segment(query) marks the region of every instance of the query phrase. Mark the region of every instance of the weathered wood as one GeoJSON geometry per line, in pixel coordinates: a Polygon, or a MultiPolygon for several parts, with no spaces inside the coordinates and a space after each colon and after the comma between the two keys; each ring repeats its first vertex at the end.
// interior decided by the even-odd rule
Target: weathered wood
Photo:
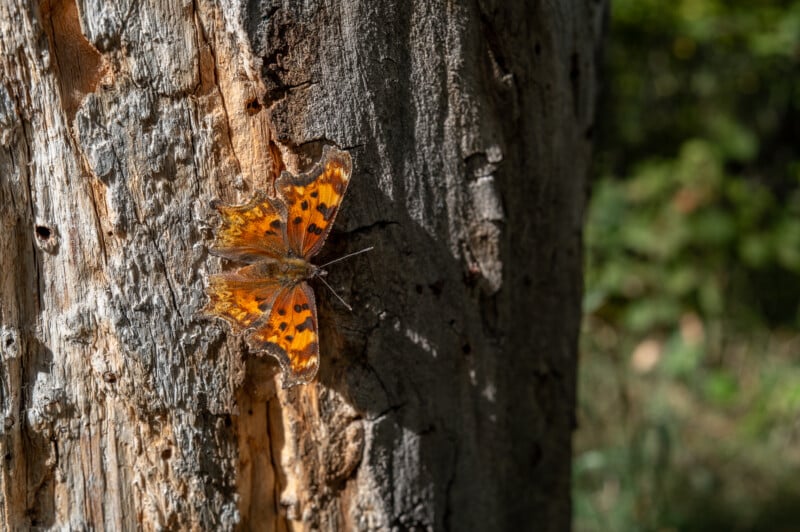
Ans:
{"type": "Polygon", "coordinates": [[[379,0],[277,2],[44,0],[36,6],[21,0],[1,0],[0,9],[0,444],[5,467],[0,475],[2,528],[148,529],[179,528],[470,530],[519,529],[562,530],[568,528],[570,457],[581,284],[581,229],[604,1],[398,2],[379,0]],[[257,190],[269,190],[280,169],[301,170],[316,159],[326,143],[350,150],[355,172],[334,232],[317,262],[372,244],[374,252],[334,266],[328,279],[356,309],[350,314],[318,287],[322,361],[316,384],[282,390],[275,361],[255,356],[220,323],[199,318],[207,274],[228,266],[206,252],[214,224],[210,199],[241,202],[257,190]]]}

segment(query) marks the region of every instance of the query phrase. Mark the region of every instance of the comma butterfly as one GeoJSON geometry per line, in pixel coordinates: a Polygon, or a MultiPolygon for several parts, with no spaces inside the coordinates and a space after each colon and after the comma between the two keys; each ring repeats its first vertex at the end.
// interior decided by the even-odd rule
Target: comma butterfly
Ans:
{"type": "Polygon", "coordinates": [[[319,362],[318,324],[314,293],[307,281],[314,277],[323,277],[326,272],[308,261],[320,251],[332,226],[350,179],[352,167],[350,155],[335,148],[325,147],[321,160],[308,171],[297,176],[284,171],[276,182],[277,198],[259,192],[248,204],[232,206],[211,202],[222,218],[210,253],[235,261],[249,263],[231,272],[211,275],[207,291],[210,300],[203,310],[205,314],[222,318],[230,323],[235,331],[245,331],[248,345],[254,350],[268,352],[277,358],[283,371],[283,387],[310,382],[317,373],[319,362]]]}

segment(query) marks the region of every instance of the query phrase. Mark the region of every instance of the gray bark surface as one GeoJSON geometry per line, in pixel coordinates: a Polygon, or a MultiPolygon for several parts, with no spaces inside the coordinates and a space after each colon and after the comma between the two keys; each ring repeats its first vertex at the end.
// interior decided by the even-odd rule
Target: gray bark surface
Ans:
{"type": "Polygon", "coordinates": [[[46,0],[1,0],[0,5],[0,422],[0,527],[69,529],[458,530],[565,530],[570,522],[569,485],[581,288],[581,232],[604,1],[414,1],[277,2],[46,0]],[[230,266],[207,252],[215,224],[210,199],[239,203],[271,185],[283,167],[297,172],[315,161],[327,143],[351,151],[354,174],[335,228],[316,263],[371,245],[375,250],[332,267],[328,280],[355,309],[351,314],[318,285],[321,367],[316,383],[283,390],[276,361],[250,353],[223,323],[200,318],[207,275],[230,266]]]}

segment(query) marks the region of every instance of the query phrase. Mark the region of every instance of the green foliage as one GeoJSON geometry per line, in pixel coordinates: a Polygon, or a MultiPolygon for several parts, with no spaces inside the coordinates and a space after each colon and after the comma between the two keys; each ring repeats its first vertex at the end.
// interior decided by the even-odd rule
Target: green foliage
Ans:
{"type": "Polygon", "coordinates": [[[798,325],[800,294],[800,219],[790,206],[800,198],[796,189],[790,202],[783,201],[772,191],[754,179],[726,171],[722,150],[706,139],[688,139],[673,158],[646,159],[636,166],[625,181],[607,177],[596,182],[587,224],[588,252],[586,310],[597,313],[635,333],[644,333],[658,327],[672,327],[684,312],[695,311],[707,318],[734,320],[744,327],[760,327],[777,324],[798,325]],[[764,275],[785,278],[779,290],[792,295],[784,306],[767,315],[752,312],[763,305],[766,295],[774,303],[773,294],[765,294],[759,282],[764,275]]]}
{"type": "Polygon", "coordinates": [[[575,466],[575,526],[577,530],[739,530],[789,528],[800,522],[800,433],[795,429],[800,402],[800,158],[796,145],[800,136],[800,2],[769,0],[614,0],[606,79],[608,87],[601,108],[596,173],[586,225],[587,252],[585,309],[575,466]]]}

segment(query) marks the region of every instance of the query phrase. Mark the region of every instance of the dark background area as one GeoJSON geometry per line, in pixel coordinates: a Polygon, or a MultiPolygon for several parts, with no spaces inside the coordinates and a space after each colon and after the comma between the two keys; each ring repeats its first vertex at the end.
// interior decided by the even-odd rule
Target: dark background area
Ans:
{"type": "Polygon", "coordinates": [[[590,210],[586,222],[586,292],[580,368],[579,418],[574,465],[575,530],[795,530],[800,529],[800,311],[800,119],[800,2],[737,0],[613,0],[590,210]]]}

